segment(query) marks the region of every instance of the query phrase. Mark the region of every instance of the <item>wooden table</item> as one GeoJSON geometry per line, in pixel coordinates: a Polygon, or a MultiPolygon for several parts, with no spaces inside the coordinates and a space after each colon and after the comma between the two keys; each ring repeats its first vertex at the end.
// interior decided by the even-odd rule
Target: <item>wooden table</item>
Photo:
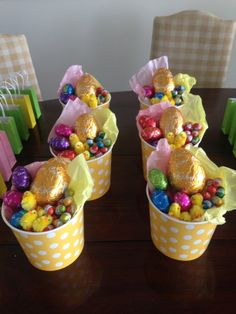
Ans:
{"type": "MultiPolygon", "coordinates": [[[[235,313],[236,281],[236,211],[226,215],[227,223],[218,227],[207,250],[199,259],[189,262],[179,262],[166,257],[156,249],[150,239],[148,204],[145,194],[145,183],[142,172],[141,151],[135,123],[135,118],[139,108],[136,96],[131,92],[112,93],[111,109],[117,116],[119,131],[119,138],[113,149],[111,188],[105,196],[95,201],[88,202],[85,207],[85,247],[80,257],[70,266],[63,270],[52,272],[45,272],[37,270],[29,263],[13,235],[1,219],[0,224],[1,233],[0,240],[0,313],[90,313],[195,313],[235,313]]],[[[192,91],[202,97],[209,126],[201,145],[212,160],[220,166],[224,165],[236,169],[236,162],[226,136],[221,133],[220,129],[227,98],[236,96],[236,89],[197,89],[192,91]]],[[[30,139],[25,143],[23,152],[17,156],[19,166],[33,161],[49,159],[50,155],[47,143],[47,137],[51,128],[62,109],[57,100],[41,102],[42,115],[36,127],[31,131],[30,139]]]]}

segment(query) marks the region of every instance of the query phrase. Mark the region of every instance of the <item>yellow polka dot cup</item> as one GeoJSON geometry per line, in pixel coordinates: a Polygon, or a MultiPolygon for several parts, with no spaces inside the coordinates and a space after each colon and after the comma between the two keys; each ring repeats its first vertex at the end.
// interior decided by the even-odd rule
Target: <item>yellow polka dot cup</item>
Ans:
{"type": "Polygon", "coordinates": [[[202,255],[206,250],[215,231],[216,225],[208,222],[187,222],[180,220],[178,220],[168,215],[161,212],[152,202],[149,195],[148,185],[146,191],[149,203],[150,223],[151,232],[151,236],[153,243],[158,250],[165,255],[173,259],[183,261],[188,261],[196,259],[202,255]]]}
{"type": "Polygon", "coordinates": [[[71,220],[62,226],[52,230],[43,232],[28,232],[16,228],[11,225],[8,220],[9,214],[6,207],[2,206],[2,217],[7,226],[11,229],[18,241],[29,261],[33,266],[41,270],[48,271],[60,270],[70,265],[78,258],[82,251],[84,246],[84,229],[83,208],[80,208],[71,220]]]}
{"type": "Polygon", "coordinates": [[[107,193],[110,187],[111,171],[112,149],[111,147],[108,152],[100,157],[95,159],[89,160],[87,162],[92,179],[94,184],[92,194],[90,198],[87,200],[93,200],[97,199],[101,197],[107,193]]]}
{"type": "MultiPolygon", "coordinates": [[[[111,171],[112,151],[112,147],[108,150],[109,151],[100,157],[86,161],[94,184],[93,188],[92,193],[88,201],[93,200],[95,200],[101,197],[107,193],[110,187],[111,175],[111,171]]],[[[56,155],[50,146],[50,151],[55,158],[57,156],[56,155]]]]}

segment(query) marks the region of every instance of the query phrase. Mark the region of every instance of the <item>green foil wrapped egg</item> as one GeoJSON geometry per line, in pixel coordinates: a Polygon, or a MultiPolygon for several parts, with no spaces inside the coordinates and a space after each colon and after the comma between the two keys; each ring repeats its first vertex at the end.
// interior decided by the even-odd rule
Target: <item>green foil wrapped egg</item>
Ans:
{"type": "Polygon", "coordinates": [[[148,177],[150,182],[156,190],[157,189],[166,190],[168,185],[168,181],[166,176],[165,175],[160,169],[154,169],[156,168],[149,170],[149,174],[148,177]]]}

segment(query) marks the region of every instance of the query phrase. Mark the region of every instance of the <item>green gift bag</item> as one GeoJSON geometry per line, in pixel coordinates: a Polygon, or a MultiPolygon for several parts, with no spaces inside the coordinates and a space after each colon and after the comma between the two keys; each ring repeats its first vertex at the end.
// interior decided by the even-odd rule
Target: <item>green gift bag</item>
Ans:
{"type": "Polygon", "coordinates": [[[9,141],[11,145],[12,149],[15,154],[19,154],[22,150],[23,148],[21,140],[19,136],[18,130],[17,130],[14,118],[12,117],[7,117],[5,114],[2,104],[0,102],[0,110],[2,111],[2,115],[0,118],[0,130],[5,131],[7,135],[9,141]]]}
{"type": "MultiPolygon", "coordinates": [[[[36,123],[35,117],[33,111],[30,100],[28,95],[22,95],[16,94],[18,95],[13,95],[14,103],[14,104],[18,105],[22,108],[27,126],[28,128],[32,129],[35,127],[36,123]]],[[[7,102],[11,107],[12,105],[9,95],[4,95],[6,98],[7,102]]]]}
{"type": "Polygon", "coordinates": [[[39,119],[41,115],[41,112],[37,96],[34,88],[32,87],[25,87],[24,89],[20,89],[20,94],[24,95],[28,95],[30,99],[31,103],[36,119],[39,119]]]}
{"type": "MultiPolygon", "coordinates": [[[[19,135],[22,141],[23,140],[28,140],[29,136],[29,133],[24,116],[23,110],[21,106],[17,105],[14,105],[13,100],[12,98],[12,105],[10,106],[8,105],[4,96],[0,92],[0,96],[4,101],[5,105],[3,105],[3,108],[6,116],[11,116],[14,118],[19,135]]],[[[3,114],[1,110],[0,112],[0,116],[3,116],[3,114]]]]}
{"type": "Polygon", "coordinates": [[[38,98],[35,91],[34,87],[30,86],[29,83],[28,75],[27,71],[23,70],[25,71],[14,73],[14,78],[10,78],[11,83],[7,85],[14,85],[12,91],[16,93],[16,89],[18,93],[22,95],[28,95],[30,99],[33,111],[36,118],[36,119],[40,118],[41,114],[40,106],[39,105],[38,98]]]}
{"type": "MultiPolygon", "coordinates": [[[[31,103],[32,108],[36,119],[39,119],[41,115],[41,112],[37,96],[35,91],[33,87],[26,87],[28,88],[20,89],[19,88],[19,92],[14,89],[9,89],[9,90],[13,95],[17,94],[24,95],[28,96],[31,103]]],[[[4,94],[6,93],[6,89],[1,89],[1,90],[4,94]]]]}

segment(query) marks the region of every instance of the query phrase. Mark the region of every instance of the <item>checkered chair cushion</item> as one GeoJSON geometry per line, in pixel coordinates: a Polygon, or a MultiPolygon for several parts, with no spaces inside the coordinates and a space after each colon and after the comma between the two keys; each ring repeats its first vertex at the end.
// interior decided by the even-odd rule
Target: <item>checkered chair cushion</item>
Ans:
{"type": "Polygon", "coordinates": [[[228,20],[224,20],[213,15],[204,13],[199,11],[194,10],[192,11],[183,11],[173,15],[160,17],[158,16],[154,18],[151,50],[150,57],[152,59],[165,55],[168,56],[170,70],[174,74],[181,73],[185,73],[195,77],[197,81],[196,87],[209,87],[211,88],[222,87],[225,80],[229,64],[232,46],[234,38],[236,25],[235,21],[228,20]]]}
{"type": "Polygon", "coordinates": [[[16,35],[0,34],[0,80],[8,80],[11,75],[17,72],[22,72],[23,70],[27,71],[30,85],[34,87],[39,100],[42,100],[41,92],[39,86],[35,72],[30,53],[27,41],[25,35],[16,35]]]}

